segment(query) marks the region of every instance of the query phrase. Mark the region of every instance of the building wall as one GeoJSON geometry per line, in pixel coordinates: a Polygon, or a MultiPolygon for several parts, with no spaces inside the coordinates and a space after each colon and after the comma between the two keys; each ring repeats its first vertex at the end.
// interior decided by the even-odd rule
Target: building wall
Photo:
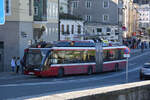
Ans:
{"type": "Polygon", "coordinates": [[[48,5],[47,3],[48,9],[47,7],[47,12],[48,16],[47,14],[48,20],[47,21],[51,23],[58,23],[58,0],[48,0],[48,5]]]}
{"type": "Polygon", "coordinates": [[[118,35],[115,34],[118,32],[118,26],[116,25],[107,25],[93,24],[94,25],[87,24],[89,25],[85,25],[84,27],[86,31],[85,33],[90,34],[91,34],[91,33],[96,35],[100,35],[101,38],[109,40],[118,41],[118,35]],[[107,31],[107,28],[111,29],[109,30],[111,31],[107,31]],[[98,29],[101,29],[101,32],[98,31],[98,29]]]}
{"type": "Polygon", "coordinates": [[[22,58],[24,54],[24,49],[29,47],[31,44],[31,43],[35,42],[33,40],[33,31],[32,22],[25,22],[21,21],[23,22],[19,22],[19,30],[18,34],[19,42],[19,56],[22,58]]]}
{"type": "Polygon", "coordinates": [[[53,23],[47,23],[46,25],[45,23],[46,29],[46,30],[42,36],[41,35],[41,40],[47,41],[48,42],[53,41],[57,41],[58,39],[58,27],[57,29],[58,25],[59,24],[53,23]]]}
{"type": "Polygon", "coordinates": [[[9,0],[10,13],[8,14],[6,14],[6,20],[5,24],[0,26],[0,39],[3,43],[4,41],[4,70],[2,71],[9,71],[11,70],[11,66],[10,63],[13,56],[20,57],[22,57],[24,52],[24,49],[28,47],[29,46],[28,43],[29,40],[32,40],[33,36],[32,37],[33,31],[32,26],[33,18],[33,0],[30,1],[32,1],[31,8],[32,13],[30,16],[29,13],[29,0],[9,0]]]}
{"type": "Polygon", "coordinates": [[[33,21],[33,19],[34,11],[33,13],[34,9],[33,4],[34,4],[33,0],[31,0],[31,14],[30,16],[29,12],[30,14],[29,9],[30,11],[29,6],[30,5],[29,0],[19,0],[19,7],[20,11],[19,9],[20,20],[18,21],[29,21],[29,22],[33,21]]]}
{"type": "Polygon", "coordinates": [[[150,9],[149,5],[141,5],[141,7],[140,5],[138,9],[139,15],[139,19],[138,20],[139,26],[140,28],[144,27],[145,28],[149,27],[150,19],[150,9]]]}
{"type": "Polygon", "coordinates": [[[63,13],[68,13],[68,0],[60,0],[60,12],[63,13]]]}
{"type": "MultiPolygon", "coordinates": [[[[85,25],[85,33],[92,34],[90,33],[95,34],[103,35],[102,34],[102,33],[107,34],[106,29],[110,27],[115,26],[113,29],[114,30],[116,30],[117,25],[119,25],[120,25],[119,27],[121,27],[122,22],[123,18],[123,16],[122,15],[118,17],[118,15],[122,14],[122,12],[119,12],[118,5],[118,0],[91,0],[91,8],[87,8],[86,6],[86,2],[89,0],[70,0],[69,5],[69,12],[75,15],[75,16],[79,16],[83,18],[86,24],[85,25]],[[103,32],[99,33],[95,30],[97,30],[97,28],[103,28],[103,32]],[[104,1],[108,1],[109,2],[108,7],[104,7],[104,1]],[[104,21],[104,15],[108,15],[109,16],[108,19],[109,19],[108,21],[104,21]],[[87,21],[86,18],[86,16],[91,16],[91,21],[87,21]],[[74,6],[74,2],[77,2],[77,6],[76,8],[72,7],[74,6]],[[121,23],[119,24],[119,21],[121,23]]],[[[110,39],[118,40],[118,34],[114,36],[114,33],[116,32],[110,32],[111,34],[107,37],[111,37],[107,39],[109,39],[112,40],[110,39]],[[113,37],[115,38],[110,38],[113,37]]],[[[119,31],[119,28],[118,29],[119,31]]]]}
{"type": "Polygon", "coordinates": [[[92,2],[91,7],[92,8],[86,8],[86,0],[79,0],[81,1],[75,0],[71,0],[70,4],[68,5],[72,6],[74,1],[78,2],[78,6],[79,7],[75,8],[70,7],[71,10],[74,10],[69,12],[73,12],[73,14],[77,16],[81,16],[84,20],[86,15],[90,15],[91,17],[91,22],[99,22],[111,24],[117,24],[118,22],[117,14],[118,15],[117,3],[111,0],[94,0],[90,2],[92,2]],[[109,20],[108,22],[104,22],[103,20],[103,16],[104,14],[109,15],[109,20]],[[103,1],[109,1],[109,8],[103,8],[103,1]]]}
{"type": "Polygon", "coordinates": [[[29,0],[9,0],[10,2],[10,13],[8,14],[6,14],[6,21],[33,21],[33,4],[33,0],[31,0],[32,2],[32,8],[31,6],[32,10],[32,14],[30,17],[29,14],[29,0]]]}
{"type": "Polygon", "coordinates": [[[10,71],[11,69],[10,63],[13,56],[19,57],[23,58],[22,57],[24,53],[24,49],[29,47],[29,41],[33,41],[32,38],[33,40],[32,32],[33,34],[32,27],[32,23],[30,22],[25,22],[11,21],[7,21],[6,20],[5,25],[1,25],[0,28],[0,40],[4,42],[4,71],[10,71]],[[25,35],[21,33],[25,33],[27,35],[25,35]]]}
{"type": "Polygon", "coordinates": [[[8,14],[6,14],[6,21],[19,21],[20,15],[19,16],[20,11],[19,7],[20,9],[19,5],[20,7],[19,2],[19,0],[9,0],[10,2],[10,13],[8,14]]]}
{"type": "Polygon", "coordinates": [[[19,30],[19,22],[15,21],[7,21],[6,20],[5,25],[1,25],[0,28],[0,40],[4,42],[4,71],[10,71],[11,67],[10,65],[11,59],[13,56],[19,56],[19,34],[18,36],[19,30]]]}
{"type": "MultiPolygon", "coordinates": [[[[38,39],[35,40],[39,41],[41,40],[49,42],[47,41],[52,41],[56,40],[54,41],[58,40],[58,0],[47,0],[47,7],[46,11],[47,9],[47,14],[46,19],[48,20],[44,21],[46,20],[42,21],[34,21],[33,26],[34,29],[40,30],[40,29],[43,25],[45,28],[45,30],[41,36],[40,39],[36,40],[38,39]]],[[[34,34],[38,34],[38,31],[34,31],[34,34]]]]}
{"type": "Polygon", "coordinates": [[[83,30],[84,31],[83,21],[77,20],[68,20],[70,19],[66,20],[62,19],[61,20],[60,28],[61,40],[67,40],[65,39],[73,40],[77,39],[81,40],[84,38],[79,36],[77,35],[83,35],[84,34],[83,30]],[[63,35],[62,32],[62,25],[64,25],[64,32],[67,32],[67,25],[69,25],[69,33],[71,34],[67,35],[63,35]],[[81,27],[81,32],[82,33],[78,34],[78,25],[82,26],[81,27]],[[72,25],[74,25],[74,31],[72,35],[72,32],[72,25]]]}

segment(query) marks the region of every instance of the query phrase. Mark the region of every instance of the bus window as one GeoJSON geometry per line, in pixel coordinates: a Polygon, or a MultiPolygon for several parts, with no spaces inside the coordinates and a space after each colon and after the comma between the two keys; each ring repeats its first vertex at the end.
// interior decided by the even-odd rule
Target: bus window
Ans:
{"type": "Polygon", "coordinates": [[[88,62],[95,62],[95,51],[88,51],[87,54],[87,58],[88,62]]]}
{"type": "Polygon", "coordinates": [[[29,52],[26,57],[26,64],[29,65],[41,65],[42,60],[43,56],[42,56],[41,52],[29,52]]]}
{"type": "Polygon", "coordinates": [[[124,49],[121,49],[120,58],[121,59],[126,59],[124,56],[124,49]]]}
{"type": "Polygon", "coordinates": [[[107,52],[107,50],[103,50],[103,60],[105,63],[108,59],[107,52]]]}
{"type": "Polygon", "coordinates": [[[77,63],[84,63],[91,62],[95,62],[95,51],[53,51],[52,56],[51,60],[52,58],[52,63],[55,64],[62,64],[77,63]]]}
{"type": "Polygon", "coordinates": [[[119,60],[118,59],[118,57],[117,50],[113,49],[115,50],[110,49],[112,50],[103,50],[103,58],[104,62],[109,61],[119,60]]]}

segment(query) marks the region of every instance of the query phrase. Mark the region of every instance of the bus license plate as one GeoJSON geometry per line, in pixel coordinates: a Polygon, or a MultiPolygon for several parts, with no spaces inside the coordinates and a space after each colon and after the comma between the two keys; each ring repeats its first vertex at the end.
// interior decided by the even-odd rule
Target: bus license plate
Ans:
{"type": "Polygon", "coordinates": [[[34,72],[30,72],[27,74],[34,75],[34,72]]]}

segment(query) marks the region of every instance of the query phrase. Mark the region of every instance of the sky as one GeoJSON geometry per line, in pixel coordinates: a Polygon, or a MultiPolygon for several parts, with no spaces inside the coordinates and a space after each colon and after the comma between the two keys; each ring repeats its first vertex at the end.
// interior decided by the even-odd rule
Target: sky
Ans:
{"type": "Polygon", "coordinates": [[[5,20],[4,7],[4,0],[0,0],[0,24],[4,24],[5,20]]]}

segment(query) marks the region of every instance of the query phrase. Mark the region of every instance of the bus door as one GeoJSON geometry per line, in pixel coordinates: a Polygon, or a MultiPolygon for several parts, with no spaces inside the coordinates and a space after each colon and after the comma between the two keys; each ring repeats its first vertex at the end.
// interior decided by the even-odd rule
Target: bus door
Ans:
{"type": "Polygon", "coordinates": [[[103,70],[102,71],[103,67],[103,52],[102,43],[96,43],[96,47],[95,45],[96,51],[96,55],[95,53],[96,57],[95,56],[96,59],[96,72],[102,72],[103,70]]]}

